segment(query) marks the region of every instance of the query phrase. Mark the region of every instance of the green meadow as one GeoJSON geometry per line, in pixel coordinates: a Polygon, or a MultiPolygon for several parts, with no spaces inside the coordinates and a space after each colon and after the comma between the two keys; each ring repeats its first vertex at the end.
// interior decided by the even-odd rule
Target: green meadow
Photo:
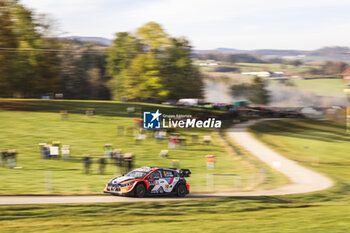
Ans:
{"type": "Polygon", "coordinates": [[[191,185],[191,192],[205,192],[243,190],[253,185],[250,177],[258,172],[228,153],[226,148],[219,139],[217,134],[208,129],[180,129],[176,131],[187,140],[186,147],[178,149],[168,149],[168,141],[164,140],[160,142],[156,140],[151,132],[147,132],[145,141],[137,143],[135,139],[136,129],[131,133],[127,134],[126,129],[123,135],[118,135],[117,126],[135,127],[134,120],[141,117],[141,111],[159,109],[164,113],[180,113],[203,114],[203,110],[174,108],[160,105],[99,101],[52,101],[30,100],[10,100],[2,99],[0,103],[0,120],[1,124],[0,145],[0,150],[14,149],[18,151],[17,169],[9,169],[5,167],[0,167],[0,175],[2,179],[0,187],[0,194],[4,195],[23,194],[102,194],[105,184],[112,178],[125,172],[109,161],[104,174],[100,176],[99,171],[98,159],[102,156],[105,143],[112,143],[114,148],[121,149],[123,153],[135,153],[135,167],[149,166],[172,167],[172,160],[179,160],[180,167],[191,169],[192,175],[188,180],[191,185]],[[50,143],[54,141],[59,141],[64,145],[71,145],[71,161],[48,159],[42,159],[39,149],[39,143],[50,143]],[[229,174],[238,174],[242,180],[240,186],[235,186],[234,176],[226,176],[214,179],[214,186],[207,186],[207,175],[212,173],[229,174]],[[82,156],[89,153],[93,161],[90,174],[83,174],[82,156]],[[217,160],[215,170],[207,170],[205,156],[209,153],[215,154],[217,160]],[[211,135],[212,141],[208,146],[202,143],[203,135],[211,135]],[[95,108],[96,114],[91,117],[85,115],[86,108],[95,108]],[[61,120],[60,110],[68,110],[68,120],[61,120]],[[159,157],[160,150],[169,150],[169,156],[165,159],[159,157]],[[191,134],[198,134],[198,142],[193,144],[191,134]],[[135,113],[127,113],[127,107],[135,107],[135,113]]]}
{"type": "Polygon", "coordinates": [[[345,95],[344,90],[346,87],[345,82],[341,79],[302,79],[298,80],[292,80],[292,82],[298,89],[312,92],[317,95],[327,96],[331,96],[344,97],[345,95]]]}
{"type": "Polygon", "coordinates": [[[113,231],[130,232],[176,231],[187,232],[308,232],[347,232],[350,227],[350,164],[349,157],[350,139],[342,124],[327,121],[289,120],[263,122],[251,127],[251,133],[261,140],[267,145],[289,158],[295,160],[305,166],[331,177],[337,184],[330,189],[313,193],[267,197],[239,197],[173,202],[127,203],[85,204],[5,206],[0,207],[0,232],[109,232],[113,231]]]}

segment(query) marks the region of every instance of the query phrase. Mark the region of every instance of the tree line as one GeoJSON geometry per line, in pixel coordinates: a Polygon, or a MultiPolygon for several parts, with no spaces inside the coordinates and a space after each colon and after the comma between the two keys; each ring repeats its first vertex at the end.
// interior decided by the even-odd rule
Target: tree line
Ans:
{"type": "Polygon", "coordinates": [[[48,56],[42,48],[51,49],[58,49],[58,43],[56,39],[52,38],[46,38],[43,36],[46,32],[47,26],[43,23],[43,19],[39,17],[35,19],[32,12],[16,1],[6,0],[1,0],[0,4],[0,84],[1,96],[5,97],[15,95],[27,95],[29,96],[48,91],[59,91],[59,58],[57,54],[53,54],[53,56],[48,56]]]}
{"type": "Polygon", "coordinates": [[[316,75],[329,75],[338,76],[349,66],[348,63],[343,62],[339,61],[326,61],[326,62],[319,64],[318,67],[311,68],[311,69],[306,72],[306,74],[318,76],[316,75]]]}
{"type": "Polygon", "coordinates": [[[187,39],[170,37],[159,24],[152,22],[146,24],[133,32],[121,32],[117,33],[112,46],[107,48],[97,43],[84,42],[59,38],[56,34],[51,19],[45,15],[39,15],[28,9],[17,0],[0,0],[0,97],[16,97],[37,98],[44,95],[53,95],[61,92],[65,98],[74,99],[118,99],[142,100],[146,98],[151,98],[158,100],[185,98],[201,98],[203,85],[202,78],[196,67],[192,65],[192,49],[187,39]]]}
{"type": "Polygon", "coordinates": [[[210,60],[221,61],[231,63],[271,63],[268,59],[264,59],[260,56],[256,56],[244,53],[231,54],[219,53],[196,53],[195,55],[194,53],[194,58],[201,60],[210,60]]]}

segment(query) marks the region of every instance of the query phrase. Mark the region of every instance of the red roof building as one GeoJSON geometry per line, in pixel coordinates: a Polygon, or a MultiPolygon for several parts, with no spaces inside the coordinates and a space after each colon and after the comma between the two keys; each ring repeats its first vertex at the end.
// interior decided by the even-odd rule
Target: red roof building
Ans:
{"type": "Polygon", "coordinates": [[[343,79],[347,81],[350,80],[350,67],[346,69],[345,69],[341,75],[343,76],[343,79]]]}

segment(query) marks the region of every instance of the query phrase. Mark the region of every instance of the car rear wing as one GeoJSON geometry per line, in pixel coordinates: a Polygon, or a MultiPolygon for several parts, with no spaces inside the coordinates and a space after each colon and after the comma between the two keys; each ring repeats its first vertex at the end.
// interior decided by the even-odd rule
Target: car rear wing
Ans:
{"type": "Polygon", "coordinates": [[[180,176],[185,177],[190,177],[191,171],[188,169],[179,169],[178,171],[180,175],[180,176]]]}

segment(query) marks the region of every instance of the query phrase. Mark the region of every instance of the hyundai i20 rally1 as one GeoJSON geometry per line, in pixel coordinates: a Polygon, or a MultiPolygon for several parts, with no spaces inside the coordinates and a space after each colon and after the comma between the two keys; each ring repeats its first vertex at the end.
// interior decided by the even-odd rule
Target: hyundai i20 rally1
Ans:
{"type": "Polygon", "coordinates": [[[176,195],[183,198],[187,194],[189,194],[190,186],[186,181],[185,177],[189,177],[191,173],[189,169],[162,168],[152,167],[143,167],[134,170],[125,175],[118,177],[114,178],[107,183],[104,192],[109,193],[115,195],[134,196],[139,197],[149,196],[164,195],[176,195]]]}

